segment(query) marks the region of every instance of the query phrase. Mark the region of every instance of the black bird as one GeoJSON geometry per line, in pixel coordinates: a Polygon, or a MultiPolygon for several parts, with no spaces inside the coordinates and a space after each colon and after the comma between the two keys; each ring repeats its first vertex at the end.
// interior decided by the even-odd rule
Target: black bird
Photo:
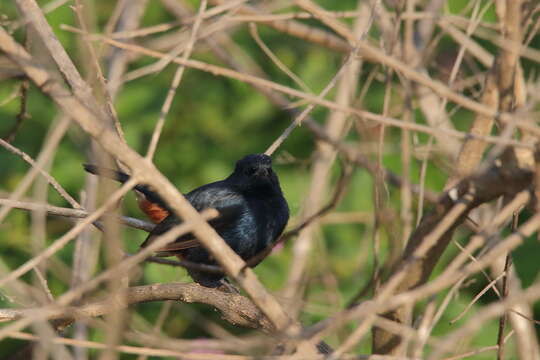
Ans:
{"type": "MultiPolygon", "coordinates": [[[[208,208],[216,208],[220,216],[208,222],[238,255],[246,261],[260,254],[276,241],[283,231],[289,219],[288,205],[282,193],[277,175],[272,169],[271,158],[263,154],[252,154],[246,156],[237,162],[233,173],[223,180],[207,184],[193,190],[184,196],[196,210],[201,211],[208,208]]],[[[178,238],[172,243],[157,251],[158,256],[175,256],[192,262],[211,265],[216,263],[213,258],[190,232],[178,238]]],[[[141,208],[146,212],[149,203],[164,211],[160,216],[155,216],[155,220],[168,214],[151,232],[141,247],[148,246],[157,237],[181,222],[169,209],[164,201],[154,192],[145,185],[137,185],[135,189],[145,195],[141,208]]],[[[203,286],[212,287],[220,286],[223,275],[187,268],[188,272],[195,281],[203,286]]],[[[92,173],[109,177],[124,183],[129,179],[128,175],[117,171],[99,168],[92,165],[84,165],[85,169],[92,173]]]]}

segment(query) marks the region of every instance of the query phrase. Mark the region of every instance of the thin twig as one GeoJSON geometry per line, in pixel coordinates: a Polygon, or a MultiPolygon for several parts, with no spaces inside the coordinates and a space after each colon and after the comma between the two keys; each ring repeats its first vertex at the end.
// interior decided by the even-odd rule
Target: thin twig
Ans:
{"type": "MultiPolygon", "coordinates": [[[[17,209],[27,210],[31,211],[40,210],[46,211],[49,215],[66,217],[78,219],[87,217],[91,214],[84,209],[76,209],[53,206],[52,205],[35,203],[33,202],[15,201],[8,199],[4,199],[0,198],[0,205],[7,205],[17,209]]],[[[116,220],[131,227],[149,232],[155,227],[155,225],[147,221],[125,216],[122,216],[116,220]]]]}
{"type": "MultiPolygon", "coordinates": [[[[165,119],[171,107],[174,96],[182,78],[185,69],[185,65],[180,65],[175,73],[166,97],[161,109],[160,114],[153,133],[146,156],[146,158],[151,160],[155,153],[157,146],[165,121],[165,119]]],[[[196,19],[193,26],[189,41],[183,51],[182,60],[187,60],[191,55],[197,37],[197,33],[200,26],[206,10],[207,4],[207,0],[202,0],[200,4],[196,19]]]]}
{"type": "MultiPolygon", "coordinates": [[[[304,99],[319,105],[381,123],[386,125],[399,127],[434,135],[439,134],[455,137],[459,139],[476,138],[490,143],[508,145],[515,147],[532,149],[531,145],[511,140],[490,136],[480,136],[449,129],[435,129],[431,127],[415,123],[404,124],[402,121],[363,110],[359,110],[352,107],[341,106],[331,101],[322,99],[295,89],[247,74],[242,74],[232,70],[191,59],[184,61],[179,58],[174,58],[172,62],[209,72],[215,75],[225,76],[263,87],[267,87],[286,94],[304,99]]],[[[540,134],[540,129],[530,122],[526,121],[521,117],[506,113],[499,114],[476,102],[447,94],[449,90],[453,94],[452,90],[440,86],[430,80],[424,79],[425,75],[420,75],[413,79],[433,86],[436,91],[440,91],[442,96],[446,96],[475,112],[489,116],[497,116],[502,121],[514,124],[519,127],[536,134],[540,134]]],[[[169,55],[135,45],[122,43],[106,37],[99,37],[100,40],[120,48],[125,49],[157,58],[165,58],[169,55]]],[[[64,24],[63,28],[78,31],[64,24]]]]}

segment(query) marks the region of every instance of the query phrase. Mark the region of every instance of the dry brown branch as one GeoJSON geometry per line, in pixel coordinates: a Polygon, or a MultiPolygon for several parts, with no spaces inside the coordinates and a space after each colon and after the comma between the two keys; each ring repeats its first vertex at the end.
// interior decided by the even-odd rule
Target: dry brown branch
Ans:
{"type": "MultiPolygon", "coordinates": [[[[447,187],[451,187],[459,178],[467,176],[473,172],[480,163],[482,156],[487,145],[485,142],[477,139],[467,139],[463,145],[456,162],[456,170],[447,183],[447,187]]],[[[487,74],[482,97],[482,101],[485,105],[494,109],[498,109],[499,98],[499,94],[495,79],[495,75],[497,71],[496,62],[491,71],[487,74]]],[[[494,117],[489,117],[477,115],[470,130],[472,134],[485,135],[490,133],[494,121],[494,117]]]]}
{"type": "MultiPolygon", "coordinates": [[[[472,171],[479,163],[486,144],[481,141],[469,139],[464,146],[458,159],[458,170],[450,181],[449,186],[459,178],[460,174],[466,175],[472,171]]],[[[492,107],[494,110],[498,108],[498,93],[495,79],[496,67],[487,78],[484,94],[483,101],[486,105],[492,107]]],[[[395,336],[391,340],[385,336],[383,331],[375,335],[375,343],[376,351],[382,353],[399,353],[399,346],[395,336]]],[[[490,132],[493,121],[493,117],[488,117],[478,114],[472,129],[472,132],[482,135],[490,132]]],[[[429,254],[430,261],[439,257],[451,237],[451,232],[444,236],[437,246],[443,246],[440,250],[434,254],[429,254]]],[[[399,321],[407,321],[406,311],[403,309],[401,314],[393,313],[390,317],[399,321]]],[[[413,235],[409,244],[408,249],[417,245],[418,238],[413,235]]],[[[423,266],[429,270],[424,269],[423,272],[430,274],[433,264],[423,266]]],[[[417,285],[413,281],[408,283],[409,289],[417,285]]],[[[423,224],[425,225],[424,220],[417,229],[421,229],[423,224]]],[[[419,283],[424,282],[427,277],[422,280],[418,279],[419,283]]],[[[502,111],[509,111],[509,108],[503,108],[502,111]]],[[[508,70],[504,72],[507,74],[508,70]]]]}
{"type": "Polygon", "coordinates": [[[486,254],[478,261],[470,263],[466,266],[462,268],[461,267],[467,258],[467,253],[475,250],[478,246],[482,245],[482,241],[486,241],[486,236],[478,237],[482,240],[470,242],[468,251],[457,257],[444,273],[435,280],[406,292],[395,295],[388,302],[379,302],[377,298],[372,301],[365,302],[352,309],[326,320],[306,331],[312,337],[312,341],[314,341],[327,332],[332,331],[341,326],[346,322],[356,318],[364,318],[375,312],[379,311],[384,312],[384,309],[390,309],[413,303],[419,299],[423,299],[440,291],[446,287],[455,283],[455,279],[473,274],[490,265],[493,260],[499,257],[507,251],[514,248],[520,244],[525,236],[529,236],[540,227],[540,216],[536,215],[524,224],[514,233],[503,240],[486,254]]]}
{"type": "Polygon", "coordinates": [[[430,359],[437,359],[445,352],[450,352],[457,339],[462,338],[476,329],[482,326],[489,319],[499,316],[516,304],[527,304],[539,298],[540,285],[535,284],[522,292],[509,297],[503,301],[490,305],[477,313],[466,325],[461,327],[447,338],[439,346],[429,358],[430,359]]]}
{"type": "Polygon", "coordinates": [[[116,192],[98,209],[79,223],[63,236],[58,239],[41,253],[5,276],[0,279],[0,286],[8,282],[21,276],[30,270],[42,261],[51,256],[62,248],[78,234],[85,229],[84,227],[101,217],[109,208],[115,205],[117,201],[135,185],[136,181],[133,179],[125,184],[116,192]]]}
{"type": "Polygon", "coordinates": [[[64,48],[58,40],[43,15],[42,11],[34,0],[17,0],[16,3],[25,20],[32,24],[41,39],[51,55],[63,76],[67,81],[76,96],[83,102],[86,107],[99,111],[100,117],[112,124],[114,123],[111,113],[106,109],[98,104],[92,94],[92,90],[81,77],[75,66],[74,66],[64,48]]]}
{"type": "MultiPolygon", "coordinates": [[[[17,142],[1,142],[27,174],[8,174],[0,200],[0,226],[17,255],[0,259],[0,285],[5,308],[0,310],[0,341],[23,340],[34,358],[87,360],[90,354],[104,360],[128,356],[234,360],[263,359],[457,359],[480,356],[539,359],[533,307],[540,301],[539,282],[523,272],[521,245],[533,246],[531,237],[540,229],[540,151],[537,144],[540,133],[535,113],[540,97],[538,37],[540,6],[532,1],[478,0],[457,4],[446,0],[366,1],[327,2],[315,0],[260,1],[120,0],[108,7],[88,0],[75,0],[72,8],[63,0],[48,0],[46,5],[30,0],[15,0],[0,18],[0,55],[1,109],[20,119],[3,127],[17,142]],[[217,139],[263,123],[279,133],[272,139],[246,139],[253,152],[266,151],[272,155],[291,211],[292,226],[277,242],[246,262],[237,257],[206,221],[218,215],[213,208],[198,214],[153,164],[154,156],[171,138],[164,129],[165,120],[178,141],[191,141],[182,136],[196,121],[217,139]],[[149,231],[153,224],[120,216],[116,201],[137,182],[156,191],[182,223],[137,252],[122,223],[149,231]],[[80,179],[65,179],[64,144],[86,153],[91,163],[119,168],[133,177],[119,190],[110,189],[112,183],[87,176],[84,190],[77,196],[68,196],[80,179]],[[194,284],[177,283],[134,286],[171,270],[150,262],[226,275],[243,294],[221,292],[194,284]],[[210,265],[151,256],[154,250],[188,232],[198,238],[217,264],[210,265]],[[125,110],[132,91],[160,81],[166,90],[144,97],[152,103],[137,117],[125,110]],[[235,89],[225,103],[185,102],[200,90],[221,93],[221,85],[235,89]],[[191,119],[191,104],[213,107],[194,110],[209,115],[223,107],[234,116],[191,119]],[[149,138],[146,157],[124,142],[118,118],[124,117],[129,142],[138,146],[149,138]],[[274,249],[275,255],[256,270],[278,295],[274,297],[250,270],[274,249]],[[36,95],[60,114],[52,116],[35,113],[36,95]],[[247,123],[254,97],[267,119],[247,123]],[[57,16],[43,16],[60,6],[73,17],[60,24],[57,16]],[[47,128],[46,136],[30,134],[29,124],[47,128]],[[63,208],[50,184],[73,206],[63,208]],[[246,94],[246,102],[230,98],[239,88],[246,94]],[[372,355],[357,355],[373,341],[372,355]],[[44,145],[27,147],[29,135],[44,145]],[[104,337],[101,342],[88,341],[89,333],[104,337]],[[147,135],[149,117],[158,119],[147,135]],[[26,30],[24,47],[15,41],[26,30]],[[443,322],[454,317],[451,330],[443,322]],[[329,10],[354,5],[344,11],[329,10]]],[[[216,169],[201,159],[199,173],[216,169]]],[[[167,164],[192,155],[186,152],[165,160],[167,164]]],[[[28,350],[18,358],[31,358],[28,350]]]]}
{"type": "MultiPolygon", "coordinates": [[[[115,348],[118,352],[129,354],[153,356],[161,357],[168,356],[179,357],[186,360],[205,360],[210,357],[213,360],[293,360],[297,359],[304,360],[323,360],[327,359],[327,355],[313,355],[308,358],[302,357],[294,357],[289,355],[277,356],[254,356],[228,355],[212,353],[190,352],[182,352],[175,350],[147,347],[142,347],[122,345],[115,348]]],[[[51,340],[56,344],[62,344],[83,347],[91,349],[105,349],[105,345],[99,342],[75,340],[61,337],[56,337],[51,340]]],[[[347,355],[340,358],[344,360],[420,360],[416,358],[387,356],[382,355],[347,355]]],[[[21,332],[11,332],[10,337],[17,339],[35,341],[40,339],[32,334],[21,332]]],[[[486,348],[480,352],[492,350],[490,348],[486,348]]]]}
{"type": "MultiPolygon", "coordinates": [[[[11,143],[15,138],[23,123],[29,116],[27,112],[27,100],[29,84],[28,80],[23,80],[19,88],[20,105],[20,109],[17,115],[15,124],[12,127],[3,138],[7,143],[11,143]]],[[[5,100],[2,104],[6,104],[5,100]]],[[[12,93],[16,96],[16,93],[12,93]]]]}
{"type": "MultiPolygon", "coordinates": [[[[97,94],[98,99],[93,100],[89,96],[89,101],[94,101],[103,100],[98,103],[101,105],[100,110],[114,126],[121,139],[124,139],[124,133],[120,123],[113,105],[114,97],[114,93],[109,93],[105,81],[105,77],[101,68],[98,56],[92,44],[83,33],[82,40],[82,46],[84,46],[89,55],[88,66],[88,72],[90,79],[90,84],[97,86],[91,86],[97,94]]],[[[75,12],[78,23],[85,33],[88,33],[87,19],[85,17],[83,13],[83,5],[82,0],[75,0],[75,4],[72,8],[75,12]]],[[[77,76],[76,74],[72,74],[73,78],[77,76]]],[[[59,66],[60,70],[63,67],[59,66]]],[[[86,10],[84,13],[88,13],[86,10]]]]}
{"type": "MultiPolygon", "coordinates": [[[[402,183],[409,180],[403,178],[392,172],[385,169],[379,169],[378,165],[366,157],[354,147],[344,145],[328,135],[324,128],[317,123],[311,120],[306,120],[305,123],[306,127],[313,133],[316,138],[329,144],[336,148],[340,153],[349,162],[366,169],[375,176],[378,172],[382,172],[382,176],[386,182],[396,187],[400,187],[402,183]]],[[[425,198],[430,202],[434,203],[438,201],[438,195],[432,191],[426,190],[424,193],[425,198]]],[[[420,194],[420,187],[415,184],[410,184],[412,191],[416,194],[420,194]]]]}
{"type": "MultiPolygon", "coordinates": [[[[12,201],[8,199],[0,199],[0,205],[8,205],[14,208],[19,209],[32,211],[41,210],[45,211],[49,215],[79,219],[88,217],[90,213],[81,209],[76,209],[59,207],[50,205],[31,202],[16,201],[12,201]]],[[[125,216],[116,219],[120,222],[131,227],[149,232],[153,229],[155,225],[147,221],[125,216]]]]}
{"type": "MultiPolygon", "coordinates": [[[[157,122],[151,139],[146,157],[151,160],[155,153],[157,146],[165,121],[165,119],[171,107],[173,99],[177,89],[180,84],[185,68],[185,66],[180,65],[175,73],[166,98],[162,106],[159,118],[157,122]]],[[[207,0],[202,0],[199,9],[195,22],[194,22],[190,38],[183,52],[182,58],[185,62],[190,56],[194,46],[198,31],[205,13],[207,4],[207,0]]]]}
{"type": "MultiPolygon", "coordinates": [[[[118,2],[117,6],[119,14],[117,20],[114,15],[106,28],[108,35],[114,30],[114,34],[123,33],[134,31],[138,28],[148,0],[137,0],[128,2],[124,1],[118,2]],[[117,26],[114,28],[115,22],[117,26]]],[[[120,49],[113,48],[110,55],[107,74],[108,84],[107,89],[111,99],[115,99],[122,86],[122,78],[129,64],[129,53],[120,49]]]]}
{"type": "MultiPolygon", "coordinates": [[[[309,104],[306,108],[299,113],[291,123],[284,131],[270,146],[265,152],[269,156],[273,154],[278,147],[283,143],[288,136],[292,133],[293,129],[301,125],[304,120],[308,117],[311,111],[315,108],[315,104],[309,104]]],[[[336,84],[347,72],[349,65],[355,62],[350,55],[345,61],[344,65],[339,69],[335,75],[316,98],[316,99],[321,100],[325,98],[329,92],[333,89],[336,84]]]]}
{"type": "Polygon", "coordinates": [[[32,63],[31,57],[4,31],[0,28],[0,46],[12,60],[19,64],[29,77],[42,91],[53,99],[62,110],[71,115],[83,129],[102,145],[104,149],[122,161],[133,170],[133,179],[137,179],[154,187],[160,196],[168,200],[172,209],[179,214],[187,222],[195,224],[193,232],[201,242],[215,257],[228,274],[239,283],[270,320],[278,330],[295,333],[299,331],[298,326],[293,324],[281,306],[266,290],[260,283],[251,269],[247,268],[244,262],[231,249],[208,223],[204,221],[198,213],[166,178],[157,171],[154,166],[146,161],[120,141],[118,137],[76,99],[69,95],[44,71],[32,63]]]}
{"type": "MultiPolygon", "coordinates": [[[[36,313],[31,317],[26,317],[16,321],[0,330],[0,339],[5,338],[11,331],[17,331],[34,322],[46,319],[49,313],[54,312],[58,306],[65,306],[78,299],[86,292],[93,289],[102,282],[114,277],[119,273],[124,273],[143,261],[147,256],[159,248],[173,241],[179,236],[193,230],[195,224],[191,223],[185,223],[176,226],[164,234],[159,236],[153,243],[143,249],[138,253],[109,268],[101,274],[69,291],[57,298],[55,304],[44,306],[36,313]]],[[[203,220],[208,220],[217,216],[217,212],[213,209],[208,209],[200,214],[203,220]]],[[[7,279],[12,273],[6,277],[7,279]]],[[[57,326],[61,327],[61,323],[57,326]]]]}
{"type": "MultiPolygon", "coordinates": [[[[250,300],[243,296],[237,294],[225,293],[215,289],[206,288],[196,284],[168,283],[170,284],[157,284],[142,286],[130,287],[125,297],[108,298],[101,301],[97,301],[75,307],[60,308],[48,314],[47,319],[52,320],[62,320],[68,322],[72,322],[78,319],[101,316],[116,310],[116,306],[124,307],[146,302],[171,300],[189,303],[203,303],[214,307],[220,311],[224,319],[232,324],[246,327],[262,329],[268,332],[273,331],[273,326],[250,300]]],[[[0,314],[0,321],[11,321],[21,318],[31,316],[40,310],[38,309],[1,309],[0,314]]]]}
{"type": "MultiPolygon", "coordinates": [[[[412,86],[409,83],[407,92],[414,92],[421,110],[426,118],[427,122],[434,128],[454,130],[454,126],[450,120],[444,105],[445,103],[444,97],[439,97],[437,93],[430,88],[422,85],[412,86]]],[[[397,49],[393,49],[388,53],[397,55],[402,52],[402,58],[405,62],[409,61],[415,64],[424,64],[425,50],[417,49],[412,45],[412,25],[410,20],[403,19],[407,25],[407,34],[405,48],[400,51],[399,47],[401,43],[397,38],[399,34],[399,24],[390,20],[389,14],[384,7],[377,8],[381,14],[378,18],[381,28],[384,32],[384,38],[397,49]]],[[[453,158],[460,145],[459,141],[455,139],[450,140],[440,133],[433,136],[437,139],[438,146],[446,156],[453,158]]],[[[422,37],[419,42],[425,44],[430,42],[431,31],[425,30],[422,37]]],[[[419,28],[425,27],[425,24],[429,23],[431,19],[427,18],[422,21],[418,25],[419,28]]],[[[420,68],[421,72],[427,72],[426,68],[420,68]]],[[[433,15],[436,15],[437,9],[433,9],[433,15]]],[[[412,6],[412,2],[407,2],[408,6],[412,6]]]]}
{"type": "Polygon", "coordinates": [[[313,91],[295,74],[282,62],[262,40],[257,29],[257,26],[253,23],[249,24],[250,29],[250,33],[253,38],[261,49],[272,61],[277,67],[294,81],[304,92],[309,93],[313,93],[313,91]]]}
{"type": "MultiPolygon", "coordinates": [[[[499,106],[502,111],[512,111],[516,112],[525,107],[527,95],[523,87],[524,80],[519,55],[523,40],[522,15],[525,2],[521,1],[499,1],[495,4],[500,23],[502,35],[511,46],[502,50],[499,71],[497,75],[497,84],[500,95],[500,101],[499,106]]],[[[538,359],[540,355],[540,350],[536,336],[532,335],[533,329],[532,324],[521,317],[515,315],[515,312],[531,315],[531,310],[527,304],[521,304],[512,308],[509,313],[504,313],[499,320],[498,353],[498,359],[503,359],[505,347],[502,339],[508,318],[515,333],[517,348],[517,353],[521,359],[538,359]]],[[[492,264],[492,272],[500,272],[504,271],[506,275],[500,285],[503,296],[508,296],[509,292],[522,292],[520,282],[510,262],[512,253],[507,253],[492,264]]],[[[512,155],[508,149],[504,155],[504,161],[511,162],[517,161],[520,166],[531,166],[533,162],[533,153],[528,151],[514,151],[512,155]]],[[[525,142],[537,142],[537,138],[526,133],[522,133],[521,140],[525,142]]],[[[515,212],[511,228],[516,228],[519,212],[515,212]]]]}
{"type": "MultiPolygon", "coordinates": [[[[404,123],[399,120],[374,113],[353,108],[340,106],[332,101],[320,99],[315,96],[263,79],[224,68],[193,60],[182,60],[176,57],[172,62],[209,72],[215,75],[226,76],[259,86],[265,87],[297,97],[301,98],[328,108],[356,115],[360,117],[387,125],[399,127],[434,135],[439,134],[445,134],[459,139],[476,138],[491,143],[523,148],[532,149],[533,146],[516,141],[490,136],[479,136],[449,129],[435,129],[431,127],[415,123],[404,123]]],[[[483,105],[461,96],[450,89],[426,76],[415,72],[412,79],[432,88],[442,97],[446,97],[475,112],[489,116],[497,116],[501,121],[510,123],[534,134],[540,134],[540,130],[530,122],[516,116],[506,113],[497,113],[487,108],[483,105]]],[[[98,39],[114,46],[157,58],[166,58],[167,54],[162,53],[138,46],[125,44],[99,35],[98,39]]],[[[78,31],[68,26],[62,28],[78,31]]]]}
{"type": "MultiPolygon", "coordinates": [[[[417,229],[411,236],[403,257],[406,264],[417,251],[429,245],[429,250],[409,266],[408,276],[400,282],[397,291],[401,292],[415,288],[426,281],[443,251],[451,239],[454,229],[462,222],[469,211],[481,204],[492,200],[503,195],[512,196],[530,185],[532,178],[531,172],[523,169],[510,169],[495,165],[484,173],[463,180],[458,185],[447,191],[433,211],[425,215],[417,229]],[[455,218],[449,221],[447,216],[454,207],[457,201],[463,201],[463,211],[455,218]],[[447,225],[441,228],[439,224],[444,224],[443,218],[447,225]],[[436,235],[432,232],[440,228],[436,235]]],[[[375,340],[375,346],[377,353],[391,353],[399,348],[400,338],[387,333],[376,331],[375,340]]],[[[384,315],[391,319],[398,322],[405,322],[408,317],[406,308],[401,308],[384,315]]],[[[402,272],[399,268],[396,273],[402,272]]]]}
{"type": "MultiPolygon", "coordinates": [[[[329,180],[329,175],[337,153],[334,148],[325,143],[318,143],[318,148],[314,155],[314,162],[312,171],[310,187],[305,199],[304,208],[301,216],[304,221],[317,215],[316,209],[321,207],[329,180]]],[[[303,295],[305,288],[305,276],[318,226],[317,222],[311,222],[299,232],[299,236],[294,245],[293,252],[295,261],[291,267],[287,285],[284,292],[284,297],[298,301],[303,295]]],[[[349,106],[353,100],[355,93],[362,62],[352,58],[352,54],[347,56],[343,66],[339,71],[342,75],[337,85],[336,103],[342,106],[349,106]]],[[[347,121],[347,114],[337,111],[331,112],[325,125],[325,130],[329,136],[335,139],[339,139],[346,135],[347,121]]],[[[356,19],[354,26],[354,35],[360,38],[365,35],[369,29],[371,14],[366,11],[365,15],[356,19]]],[[[308,1],[301,2],[297,3],[323,21],[330,21],[325,14],[321,14],[321,10],[308,1]]],[[[358,7],[367,10],[367,6],[362,6],[359,2],[358,7]]],[[[295,308],[294,312],[299,312],[301,308],[295,308]]]]}
{"type": "MultiPolygon", "coordinates": [[[[43,167],[43,166],[48,160],[67,130],[70,122],[68,118],[63,117],[51,133],[35,163],[31,170],[26,174],[24,179],[19,184],[16,190],[11,193],[9,199],[15,201],[21,198],[28,189],[43,167]]],[[[2,222],[8,214],[11,209],[11,206],[3,206],[0,210],[0,222],[2,222]]]]}
{"type": "MultiPolygon", "coordinates": [[[[325,21],[332,24],[339,29],[340,34],[350,42],[352,47],[363,57],[370,61],[383,64],[401,73],[409,79],[427,87],[431,89],[441,97],[453,101],[462,106],[481,115],[493,117],[497,115],[504,123],[514,123],[519,126],[527,126],[524,123],[514,118],[511,114],[505,113],[499,113],[480,103],[474,101],[454,92],[449,88],[440,82],[434,80],[422,73],[413,69],[403,62],[393,57],[387,55],[379,49],[371,45],[366,41],[359,40],[353,35],[349,29],[338,25],[332,20],[326,16],[325,21]]],[[[306,40],[333,46],[340,42],[326,32],[292,21],[274,21],[267,24],[284,32],[302,37],[306,40]]],[[[257,14],[257,11],[244,5],[241,10],[251,14],[257,14]]],[[[339,45],[335,48],[341,51],[349,52],[350,48],[343,48],[339,45]]],[[[220,2],[223,0],[219,0],[215,2],[220,2]]]]}
{"type": "MultiPolygon", "coordinates": [[[[331,49],[343,52],[349,52],[351,48],[347,43],[340,38],[326,31],[316,28],[307,26],[297,22],[278,20],[267,21],[261,23],[263,23],[287,34],[300,37],[311,42],[325,46],[331,49]]],[[[262,15],[256,8],[245,5],[240,8],[239,13],[249,15],[262,15]]],[[[213,0],[212,3],[222,4],[225,0],[213,0]]]]}
{"type": "MultiPolygon", "coordinates": [[[[479,38],[485,40],[491,41],[495,45],[501,48],[501,50],[510,50],[515,46],[510,42],[509,42],[500,34],[496,32],[492,29],[488,29],[484,27],[480,27],[475,30],[474,35],[479,38]]],[[[519,50],[519,55],[523,57],[536,62],[540,62],[540,53],[538,50],[531,47],[522,46],[519,50]]],[[[465,22],[461,19],[456,17],[448,16],[447,20],[458,27],[462,28],[467,26],[465,22]]]]}
{"type": "Polygon", "coordinates": [[[21,158],[32,166],[36,168],[39,173],[44,176],[54,189],[67,201],[75,208],[80,208],[80,206],[63,188],[51,175],[44,170],[38,167],[36,163],[29,155],[18,149],[2,139],[0,139],[0,145],[9,151],[21,157],[21,158]]]}

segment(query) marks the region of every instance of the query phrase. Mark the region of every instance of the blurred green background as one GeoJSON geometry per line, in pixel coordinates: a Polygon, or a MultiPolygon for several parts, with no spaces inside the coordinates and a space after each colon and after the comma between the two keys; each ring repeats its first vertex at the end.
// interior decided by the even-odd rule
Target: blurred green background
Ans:
{"type": "MultiPolygon", "coordinates": [[[[167,119],[155,158],[156,165],[181,191],[186,192],[205,183],[221,179],[230,173],[236,160],[249,153],[263,152],[293,120],[288,113],[274,106],[262,95],[247,84],[187,68],[167,119]]],[[[311,278],[306,300],[309,304],[301,317],[307,326],[337,311],[329,297],[324,282],[324,274],[334,274],[339,291],[337,295],[342,307],[369,281],[373,264],[371,231],[374,225],[368,224],[327,224],[317,241],[310,269],[311,278]]],[[[129,145],[144,155],[176,67],[170,65],[161,72],[126,83],[114,103],[129,145]]],[[[260,35],[277,56],[317,94],[325,87],[338,70],[343,58],[341,54],[259,25],[260,35]]],[[[294,219],[288,225],[293,225],[308,189],[311,159],[315,146],[314,138],[306,129],[298,127],[276,153],[274,163],[294,219]]],[[[80,164],[88,162],[89,138],[74,124],[61,143],[50,172],[73,197],[79,198],[86,176],[80,164]]],[[[23,122],[13,144],[34,158],[38,155],[47,132],[58,113],[57,107],[32,86],[28,98],[28,111],[31,117],[23,122]]],[[[0,228],[0,262],[12,269],[30,258],[30,213],[13,209],[0,228]]],[[[172,338],[209,337],[208,333],[198,319],[207,316],[234,333],[241,334],[248,331],[229,326],[210,308],[200,305],[176,304],[162,331],[172,338]]],[[[455,297],[434,332],[439,336],[456,329],[481,307],[497,298],[489,290],[462,320],[448,324],[488,282],[483,276],[475,276],[455,297]]],[[[335,211],[371,212],[373,208],[372,178],[364,169],[356,169],[345,197],[335,211]]],[[[290,249],[292,240],[256,268],[256,273],[269,289],[279,291],[286,282],[292,258],[290,249]]],[[[293,87],[298,87],[268,59],[250,36],[245,25],[230,33],[236,43],[258,63],[273,81],[293,87]]],[[[83,59],[77,35],[60,29],[61,24],[77,26],[73,11],[65,5],[49,14],[47,18],[75,63],[80,65],[83,59]]],[[[28,165],[14,155],[0,148],[0,191],[4,198],[15,189],[28,169],[28,165]]],[[[529,285],[536,277],[539,267],[534,255],[539,253],[539,245],[533,238],[513,253],[514,263],[524,284],[529,285]]],[[[191,281],[184,270],[155,264],[146,264],[138,284],[179,281],[191,281]]],[[[401,170],[399,130],[387,130],[384,165],[399,174],[401,170]]],[[[130,323],[133,328],[145,327],[144,322],[152,324],[162,307],[161,302],[135,306],[130,323]]],[[[145,27],[175,20],[157,1],[149,1],[141,25],[145,27]]],[[[0,106],[0,136],[4,136],[15,123],[20,104],[16,99],[0,106]]],[[[429,161],[425,187],[440,192],[448,174],[438,162],[429,161]]],[[[385,83],[374,82],[364,101],[364,106],[371,111],[381,113],[385,83]]],[[[497,321],[491,321],[471,341],[476,348],[496,344],[497,321]]],[[[49,217],[47,224],[47,242],[52,242],[68,230],[72,224],[62,218],[49,217]]],[[[98,30],[104,28],[116,2],[95,1],[93,6],[98,30]]],[[[124,229],[125,247],[133,253],[146,236],[141,230],[124,229]]],[[[59,296],[70,287],[58,274],[49,271],[48,279],[53,295],[59,296]]],[[[352,0],[328,1],[317,1],[328,10],[354,10],[357,2],[352,0]]],[[[0,104],[17,89],[21,80],[0,81],[0,104]]],[[[469,112],[459,111],[452,115],[456,128],[466,130],[472,118],[469,112]]],[[[1,1],[0,12],[6,22],[18,16],[11,2],[1,1]]],[[[125,214],[142,218],[131,193],[124,203],[125,214]]],[[[196,50],[192,57],[206,62],[223,65],[211,52],[196,50]]],[[[57,255],[69,270],[72,263],[73,245],[68,245],[57,255]]],[[[444,36],[437,52],[454,54],[459,46],[444,36]]],[[[21,345],[19,341],[4,340],[0,346],[0,357],[5,356],[21,345]]],[[[399,189],[388,187],[390,204],[399,215],[399,189]]],[[[442,270],[458,251],[456,245],[451,245],[437,268],[442,270]]],[[[458,14],[462,11],[467,1],[450,1],[445,11],[458,14]]],[[[325,122],[329,111],[318,106],[311,115],[318,121],[325,122]]],[[[415,159],[411,166],[412,181],[418,184],[421,162],[415,159]]],[[[51,189],[47,202],[59,206],[69,206],[51,189]]],[[[143,57],[130,64],[129,70],[137,69],[156,60],[143,57]]],[[[339,332],[327,339],[330,345],[338,345],[346,332],[339,332]]],[[[92,329],[90,340],[103,341],[103,332],[92,329]]],[[[422,134],[416,137],[416,146],[426,145],[429,139],[422,134]]],[[[360,86],[374,64],[364,64],[360,86]]],[[[471,357],[475,359],[493,359],[493,351],[471,357]]],[[[462,244],[466,243],[468,232],[462,231],[455,238],[462,244]]],[[[369,341],[364,341],[357,350],[369,354],[369,341]]],[[[484,16],[484,21],[495,22],[492,8],[484,16]]],[[[353,130],[347,140],[352,142],[360,140],[353,130]]],[[[0,306],[14,306],[2,296],[0,306]]],[[[436,75],[439,70],[434,61],[430,69],[436,75]]],[[[425,123],[419,110],[415,121],[425,123]]],[[[20,41],[24,38],[21,30],[14,33],[20,41]]],[[[534,71],[534,64],[527,64],[526,72],[534,71]]],[[[339,163],[333,175],[334,180],[339,176],[339,163]]],[[[443,292],[435,298],[440,302],[447,293],[443,292]]],[[[386,240],[383,236],[383,257],[386,253],[386,240]]],[[[98,271],[103,268],[105,261],[101,258],[98,271]]],[[[496,50],[488,43],[480,42],[489,49],[496,50]]],[[[318,22],[310,20],[304,22],[317,26],[318,22]]],[[[189,1],[196,10],[198,1],[189,1]]],[[[377,30],[369,34],[377,37],[377,30]]],[[[122,355],[126,359],[135,357],[122,355]]]]}

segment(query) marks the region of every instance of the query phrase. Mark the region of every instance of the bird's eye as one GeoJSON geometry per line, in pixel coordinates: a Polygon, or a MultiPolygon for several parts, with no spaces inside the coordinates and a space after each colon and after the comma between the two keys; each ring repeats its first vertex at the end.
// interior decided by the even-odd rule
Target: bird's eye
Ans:
{"type": "Polygon", "coordinates": [[[246,167],[248,168],[244,169],[244,173],[248,176],[251,176],[258,170],[254,167],[246,167]]]}

